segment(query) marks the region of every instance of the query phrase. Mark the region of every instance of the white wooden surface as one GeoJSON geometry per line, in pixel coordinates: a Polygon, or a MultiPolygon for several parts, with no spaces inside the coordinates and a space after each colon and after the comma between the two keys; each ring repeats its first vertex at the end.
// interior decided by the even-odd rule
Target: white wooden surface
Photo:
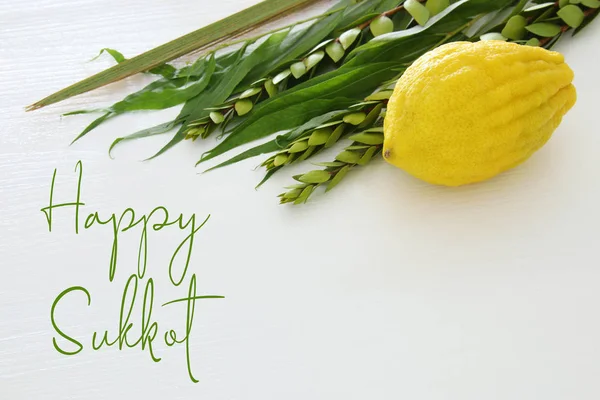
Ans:
{"type": "MultiPolygon", "coordinates": [[[[258,192],[252,189],[262,175],[253,169],[257,159],[201,176],[193,166],[207,143],[184,144],[151,162],[140,162],[166,140],[160,137],[121,147],[112,161],[105,152],[112,139],[176,115],[177,108],[157,115],[138,114],[114,119],[72,147],[69,143],[90,120],[89,115],[60,119],[62,111],[108,104],[147,82],[139,77],[34,113],[24,113],[23,107],[55,90],[111,65],[109,58],[87,63],[101,47],[114,47],[131,56],[250,5],[253,0],[197,1],[127,0],[0,0],[0,264],[0,398],[8,400],[51,399],[289,399],[410,399],[414,400],[599,399],[600,349],[600,257],[598,253],[600,218],[600,133],[598,129],[599,76],[596,59],[600,22],[559,47],[575,71],[579,100],[547,146],[524,165],[486,184],[451,190],[424,185],[382,162],[354,174],[330,194],[299,208],[278,207],[275,197],[292,174],[281,174],[258,192]],[[191,344],[192,367],[200,382],[193,385],[187,377],[184,347],[156,347],[162,362],[152,363],[147,353],[137,349],[90,351],[91,332],[116,329],[121,291],[128,275],[136,270],[137,235],[123,235],[117,279],[109,284],[106,269],[112,234],[101,227],[74,234],[72,212],[57,209],[52,234],[40,209],[47,205],[52,171],[58,169],[55,195],[61,202],[74,199],[76,179],[73,169],[77,160],[83,160],[82,212],[119,213],[129,205],[143,213],[163,204],[173,213],[213,215],[196,242],[191,268],[198,276],[198,294],[221,294],[227,298],[198,302],[191,344]],[[59,292],[72,285],[84,285],[93,294],[90,308],[76,295],[61,309],[60,324],[87,347],[71,358],[53,350],[49,308],[59,292]]],[[[156,280],[157,304],[184,294],[167,283],[166,265],[177,236],[157,231],[150,238],[149,274],[156,280]]],[[[162,328],[181,328],[185,317],[183,309],[154,309],[162,328]]]]}

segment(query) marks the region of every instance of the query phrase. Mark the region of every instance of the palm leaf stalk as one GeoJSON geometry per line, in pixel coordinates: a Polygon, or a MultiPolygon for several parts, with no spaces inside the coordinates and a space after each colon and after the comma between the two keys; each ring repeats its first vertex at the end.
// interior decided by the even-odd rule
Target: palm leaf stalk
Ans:
{"type": "MultiPolygon", "coordinates": [[[[530,6],[518,14],[511,15],[504,21],[503,26],[496,26],[488,32],[479,33],[480,40],[507,40],[526,45],[537,46],[551,48],[564,33],[572,29],[576,33],[586,25],[597,15],[600,8],[600,2],[587,1],[585,5],[592,6],[585,10],[578,8],[581,12],[571,8],[571,13],[564,13],[564,7],[571,4],[545,4],[530,6]],[[536,15],[531,13],[540,10],[541,14],[536,15]],[[562,25],[557,25],[555,21],[562,21],[562,25]]],[[[380,104],[380,116],[377,120],[377,127],[364,130],[349,137],[352,143],[338,154],[332,162],[315,163],[324,169],[313,170],[293,177],[299,183],[286,187],[287,191],[279,195],[280,204],[305,204],[318,187],[325,186],[325,193],[339,184],[351,169],[360,166],[366,166],[373,158],[380,158],[383,142],[383,130],[380,126],[385,112],[385,106],[389,97],[389,90],[382,90],[380,104]]],[[[278,170],[290,162],[281,163],[287,153],[293,149],[293,145],[265,161],[262,165],[268,168],[266,178],[270,177],[271,171],[278,170]],[[276,165],[276,158],[280,156],[280,165],[276,165]]],[[[305,159],[311,156],[312,152],[306,156],[306,152],[295,158],[296,160],[303,156],[305,159]]]]}

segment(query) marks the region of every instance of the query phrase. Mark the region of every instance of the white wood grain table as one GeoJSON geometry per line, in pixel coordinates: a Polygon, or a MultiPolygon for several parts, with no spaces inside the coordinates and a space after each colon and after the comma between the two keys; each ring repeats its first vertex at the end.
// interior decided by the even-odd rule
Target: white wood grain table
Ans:
{"type": "MultiPolygon", "coordinates": [[[[106,151],[113,138],[169,119],[178,109],[115,118],[72,147],[69,143],[90,120],[90,116],[59,117],[68,110],[106,105],[148,82],[148,78],[134,78],[34,113],[24,113],[24,106],[54,91],[113,64],[107,56],[88,63],[101,47],[112,47],[132,56],[250,5],[254,0],[205,1],[115,0],[0,0],[0,264],[0,400],[52,399],[241,399],[329,400],[334,399],[490,400],[495,399],[594,400],[600,398],[600,326],[598,310],[600,305],[600,134],[597,123],[600,82],[597,59],[600,21],[558,47],[574,70],[579,100],[547,146],[524,165],[489,182],[461,189],[445,189],[426,185],[381,162],[352,175],[334,191],[302,207],[279,207],[275,198],[292,174],[280,174],[257,192],[253,189],[261,176],[255,159],[201,176],[193,166],[207,143],[183,144],[151,162],[139,162],[166,141],[162,136],[118,148],[112,161],[106,151]],[[189,352],[196,385],[188,377],[185,345],[167,347],[160,337],[155,347],[158,364],[141,347],[91,349],[92,332],[118,331],[121,292],[129,275],[136,272],[139,230],[120,236],[118,269],[112,284],[108,278],[112,231],[98,226],[75,233],[73,208],[55,209],[52,233],[40,209],[48,205],[52,174],[56,167],[55,200],[75,201],[77,183],[76,162],[82,160],[82,216],[96,211],[106,216],[131,207],[143,214],[162,204],[174,215],[212,216],[196,237],[190,269],[197,277],[197,293],[226,296],[197,302],[189,352]],[[65,357],[53,348],[53,337],[66,349],[75,347],[56,334],[50,319],[51,304],[62,290],[81,284],[92,296],[88,307],[83,293],[72,293],[58,308],[57,320],[63,330],[85,346],[79,354],[65,357]]],[[[155,281],[155,315],[161,330],[185,328],[185,306],[159,307],[167,301],[187,295],[187,289],[169,284],[167,263],[182,233],[166,229],[149,234],[147,274],[155,281]]],[[[131,318],[138,330],[141,316],[139,302],[131,318]]]]}

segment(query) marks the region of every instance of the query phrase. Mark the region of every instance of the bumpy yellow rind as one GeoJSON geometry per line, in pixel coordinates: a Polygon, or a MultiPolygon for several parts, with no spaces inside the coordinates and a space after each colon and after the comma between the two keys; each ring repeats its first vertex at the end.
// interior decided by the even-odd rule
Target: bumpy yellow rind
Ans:
{"type": "Polygon", "coordinates": [[[385,140],[383,150],[384,157],[388,162],[429,183],[450,186],[457,186],[486,180],[523,162],[546,143],[576,100],[576,90],[572,84],[573,73],[560,53],[501,41],[480,41],[475,43],[459,42],[447,44],[425,54],[409,67],[398,82],[390,99],[384,123],[385,140]]]}

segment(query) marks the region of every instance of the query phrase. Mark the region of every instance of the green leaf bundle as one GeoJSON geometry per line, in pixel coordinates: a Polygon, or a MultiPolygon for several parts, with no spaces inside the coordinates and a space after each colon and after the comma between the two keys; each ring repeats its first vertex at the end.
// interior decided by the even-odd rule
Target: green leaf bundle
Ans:
{"type": "MultiPolygon", "coordinates": [[[[452,41],[507,40],[522,44],[550,48],[569,30],[578,33],[597,16],[600,5],[597,1],[573,2],[550,2],[526,0],[342,0],[324,14],[224,48],[201,55],[193,64],[177,69],[163,62],[148,63],[144,69],[161,77],[149,85],[107,108],[73,113],[98,111],[103,113],[75,139],[81,138],[108,119],[127,112],[162,109],[184,104],[178,116],[174,120],[116,139],[111,148],[121,142],[176,131],[169,141],[151,157],[156,157],[186,139],[206,138],[214,132],[224,139],[212,149],[205,149],[198,164],[226,154],[245,144],[277,134],[266,142],[223,161],[210,169],[227,166],[258,155],[273,153],[261,164],[267,171],[259,185],[290,164],[302,162],[346,138],[352,142],[330,162],[320,164],[321,168],[294,177],[298,182],[280,196],[282,203],[300,204],[309,199],[321,185],[329,190],[339,184],[353,168],[367,165],[382,152],[382,126],[388,99],[396,81],[410,64],[427,51],[452,41]]],[[[106,49],[121,65],[129,62],[115,50],[106,49]]]]}

